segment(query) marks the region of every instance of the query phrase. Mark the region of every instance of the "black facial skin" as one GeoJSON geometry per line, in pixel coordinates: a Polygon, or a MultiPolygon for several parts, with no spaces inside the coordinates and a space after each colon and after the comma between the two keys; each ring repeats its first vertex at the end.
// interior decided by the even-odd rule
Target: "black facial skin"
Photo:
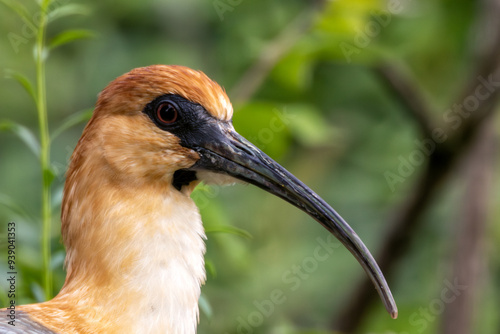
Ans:
{"type": "MultiPolygon", "coordinates": [[[[216,124],[220,123],[227,124],[231,124],[221,122],[211,115],[200,105],[187,100],[177,95],[167,94],[157,98],[147,105],[144,111],[158,127],[175,135],[181,140],[181,145],[185,147],[190,148],[200,153],[196,146],[206,144],[212,140],[210,136],[215,134],[212,130],[216,124]],[[176,122],[171,124],[165,124],[156,116],[157,109],[164,103],[170,103],[177,109],[178,113],[176,122]]],[[[183,186],[189,184],[197,179],[195,170],[190,170],[180,169],[174,173],[173,184],[176,189],[180,191],[183,186]]],[[[199,168],[195,169],[203,169],[204,159],[200,159],[196,164],[199,168]]]]}
{"type": "Polygon", "coordinates": [[[190,170],[180,169],[175,172],[173,178],[172,184],[177,190],[181,191],[182,187],[188,185],[192,182],[196,180],[197,180],[196,171],[190,170]]]}
{"type": "Polygon", "coordinates": [[[369,251],[358,236],[335,210],[298,179],[235,131],[231,122],[223,122],[211,115],[200,105],[187,100],[177,95],[167,94],[157,98],[147,105],[144,111],[158,127],[175,135],[180,139],[180,144],[197,152],[201,158],[191,168],[177,171],[174,175],[173,185],[179,189],[196,179],[196,171],[205,170],[225,174],[257,186],[283,199],[307,213],[338,238],[344,245],[356,258],[373,282],[387,310],[393,318],[397,318],[397,307],[383,275],[369,251]],[[175,122],[166,125],[157,115],[158,107],[165,103],[171,103],[177,110],[178,114],[175,122]]]}

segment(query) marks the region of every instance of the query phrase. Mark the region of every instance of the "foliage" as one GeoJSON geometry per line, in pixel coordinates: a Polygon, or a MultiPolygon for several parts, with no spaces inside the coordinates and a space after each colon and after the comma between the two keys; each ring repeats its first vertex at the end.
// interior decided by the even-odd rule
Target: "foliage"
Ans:
{"type": "MultiPolygon", "coordinates": [[[[51,258],[51,237],[52,219],[51,186],[55,176],[50,161],[50,140],[47,111],[45,65],[49,52],[57,47],[75,40],[92,36],[87,30],[66,30],[57,35],[46,46],[46,31],[48,23],[72,15],[83,14],[85,10],[84,6],[62,5],[50,0],[41,0],[39,4],[38,19],[37,25],[31,25],[36,38],[34,44],[34,60],[36,71],[36,86],[25,75],[17,71],[8,69],[4,72],[6,77],[16,80],[25,90],[35,103],[38,116],[39,134],[38,140],[27,127],[12,121],[3,121],[0,125],[0,130],[10,131],[16,135],[26,144],[39,160],[42,177],[41,196],[42,201],[41,208],[42,234],[41,251],[43,261],[44,291],[45,299],[49,299],[53,296],[51,258]]],[[[22,21],[29,22],[31,15],[22,2],[17,2],[2,0],[3,4],[17,14],[22,21]]],[[[17,46],[16,39],[23,38],[11,33],[10,38],[13,46],[17,46]]],[[[12,208],[16,206],[8,205],[12,208]]]]}
{"type": "MultiPolygon", "coordinates": [[[[268,44],[289,27],[291,22],[310,10],[310,2],[295,0],[220,1],[230,7],[216,9],[213,1],[131,1],[94,3],[91,8],[76,2],[48,2],[46,38],[24,36],[26,21],[40,11],[40,5],[26,1],[1,0],[0,29],[6,38],[0,39],[0,69],[11,79],[0,81],[0,171],[0,234],[5,232],[4,222],[17,221],[21,302],[34,302],[58,291],[64,280],[58,218],[62,184],[68,160],[99,91],[114,78],[132,68],[155,63],[176,63],[202,70],[227,88],[229,95],[268,44]],[[51,245],[54,289],[47,287],[47,257],[43,266],[39,238],[41,220],[36,213],[49,203],[52,231],[44,230],[45,249],[51,245]],[[46,94],[49,112],[41,117],[47,125],[40,127],[32,111],[33,101],[41,111],[46,94]],[[45,194],[50,189],[51,204],[38,193],[42,182],[45,194]],[[96,37],[67,45],[72,39],[91,36],[96,37]],[[13,47],[9,32],[21,37],[13,47]],[[35,63],[30,45],[36,44],[35,63]],[[40,169],[45,171],[46,179],[43,183],[40,169]],[[47,160],[39,167],[42,155],[47,160]]],[[[392,189],[383,175],[387,171],[397,172],[401,159],[405,159],[420,146],[415,124],[374,73],[373,67],[385,61],[404,69],[436,110],[446,112],[450,100],[467,77],[470,57],[466,50],[476,6],[474,2],[420,1],[326,1],[311,23],[267,73],[264,81],[248,102],[235,104],[234,127],[310,186],[344,216],[375,254],[395,206],[410,196],[423,165],[415,166],[414,171],[392,189]],[[399,2],[398,10],[388,6],[399,2]]],[[[355,282],[364,274],[350,254],[340,247],[302,279],[293,270],[305,265],[328,235],[323,229],[293,207],[250,186],[237,185],[229,188],[201,187],[194,194],[208,232],[206,266],[209,278],[203,291],[200,333],[241,333],[247,325],[253,333],[322,333],[349,297],[355,282]],[[277,289],[283,292],[286,300],[264,313],[257,308],[277,289]]],[[[441,313],[435,311],[424,326],[417,322],[420,310],[432,308],[444,288],[455,246],[456,222],[464,189],[462,180],[456,174],[426,216],[423,226],[390,283],[400,310],[400,319],[392,321],[377,302],[363,325],[363,333],[438,333],[441,313]]],[[[486,253],[490,269],[477,310],[477,333],[496,333],[500,323],[498,313],[500,260],[493,248],[486,253]]],[[[487,243],[495,246],[500,239],[500,229],[492,224],[487,243]]],[[[492,203],[498,203],[500,187],[493,187],[492,203]]],[[[499,216],[498,207],[492,205],[491,220],[499,216]]],[[[5,258],[0,254],[0,272],[5,272],[5,258]]]]}

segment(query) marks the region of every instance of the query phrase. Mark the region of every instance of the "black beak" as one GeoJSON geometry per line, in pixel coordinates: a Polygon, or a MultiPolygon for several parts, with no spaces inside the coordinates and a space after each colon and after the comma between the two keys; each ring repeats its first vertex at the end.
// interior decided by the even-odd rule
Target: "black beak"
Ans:
{"type": "Polygon", "coordinates": [[[398,313],[396,304],[386,281],[379,267],[367,248],[358,236],[339,214],[315,193],[293,175],[244,138],[234,131],[230,123],[223,123],[216,122],[204,125],[203,135],[185,144],[200,154],[200,159],[190,170],[208,170],[229,175],[257,186],[287,201],[307,213],[339,239],[342,243],[356,258],[371,279],[385,306],[392,318],[396,318],[398,313]]]}

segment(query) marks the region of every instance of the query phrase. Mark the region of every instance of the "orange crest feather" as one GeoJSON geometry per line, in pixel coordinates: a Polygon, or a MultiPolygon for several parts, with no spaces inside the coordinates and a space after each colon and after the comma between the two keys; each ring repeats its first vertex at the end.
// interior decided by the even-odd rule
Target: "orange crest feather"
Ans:
{"type": "Polygon", "coordinates": [[[124,113],[141,111],[145,105],[157,97],[166,94],[176,94],[188,100],[201,105],[212,115],[221,121],[228,121],[232,118],[233,110],[231,103],[225,91],[201,71],[196,71],[186,67],[177,65],[152,65],[145,67],[137,68],[119,77],[109,84],[101,93],[97,102],[96,113],[101,113],[105,110],[119,111],[124,113]]]}

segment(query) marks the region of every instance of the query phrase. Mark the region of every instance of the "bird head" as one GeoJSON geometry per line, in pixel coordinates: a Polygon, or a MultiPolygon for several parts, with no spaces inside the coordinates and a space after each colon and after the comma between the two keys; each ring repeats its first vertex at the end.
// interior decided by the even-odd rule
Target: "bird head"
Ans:
{"type": "Polygon", "coordinates": [[[192,167],[201,157],[194,147],[189,147],[183,140],[191,138],[190,133],[204,131],[201,127],[206,122],[229,124],[233,113],[232,107],[224,90],[204,74],[186,67],[157,65],[135,69],[111,82],[100,94],[93,116],[84,134],[82,141],[88,136],[98,136],[103,159],[117,179],[122,179],[130,184],[141,182],[175,185],[179,188],[183,188],[178,182],[185,183],[184,191],[194,188],[189,186],[195,173],[176,173],[174,172],[192,167]]]}
{"type": "Polygon", "coordinates": [[[397,309],[389,288],[376,262],[359,237],[335,210],[293,175],[236,132],[231,123],[233,111],[232,106],[224,90],[204,74],[181,66],[156,65],[136,69],[116,79],[103,90],[99,97],[94,114],[80,141],[85,141],[86,136],[99,136],[100,157],[116,180],[124,179],[132,183],[152,183],[174,189],[188,195],[198,182],[219,180],[223,183],[238,180],[255,185],[283,199],[307,213],[337,237],[359,262],[373,282],[391,316],[397,317],[397,309]]]}

